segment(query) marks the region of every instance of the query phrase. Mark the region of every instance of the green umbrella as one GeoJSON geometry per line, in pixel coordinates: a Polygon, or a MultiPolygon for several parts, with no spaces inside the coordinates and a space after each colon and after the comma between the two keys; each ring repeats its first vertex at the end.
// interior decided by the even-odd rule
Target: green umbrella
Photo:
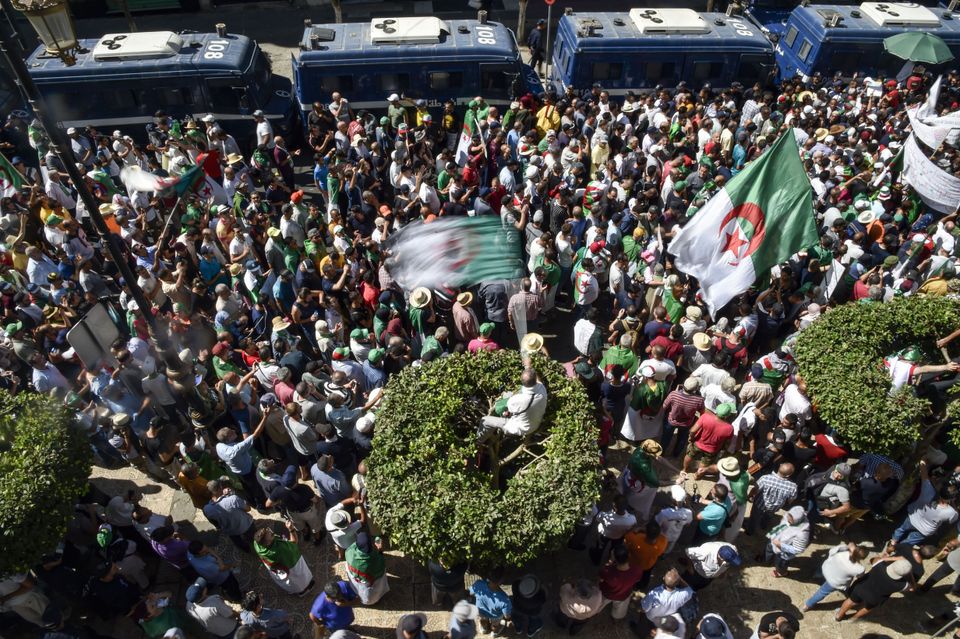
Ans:
{"type": "Polygon", "coordinates": [[[940,64],[955,59],[947,45],[939,36],[926,32],[912,31],[898,34],[884,39],[884,47],[887,52],[904,60],[929,64],[940,64]]]}

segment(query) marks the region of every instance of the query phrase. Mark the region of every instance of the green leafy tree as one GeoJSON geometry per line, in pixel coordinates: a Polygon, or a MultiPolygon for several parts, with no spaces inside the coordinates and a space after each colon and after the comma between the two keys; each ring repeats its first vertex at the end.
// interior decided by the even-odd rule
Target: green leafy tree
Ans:
{"type": "Polygon", "coordinates": [[[547,410],[541,426],[521,450],[517,438],[505,438],[501,448],[478,447],[476,426],[504,390],[517,390],[523,366],[518,353],[508,351],[484,352],[473,355],[453,355],[419,368],[408,368],[390,380],[377,421],[377,443],[369,460],[368,487],[373,518],[390,537],[393,546],[417,560],[441,559],[449,564],[469,559],[475,566],[520,565],[565,543],[599,494],[599,454],[593,409],[579,383],[566,377],[560,365],[537,355],[531,363],[548,390],[547,410]],[[482,449],[485,461],[477,464],[482,449]]]}
{"type": "MultiPolygon", "coordinates": [[[[922,428],[921,418],[929,414],[930,402],[915,395],[909,386],[890,396],[891,379],[883,364],[884,358],[910,346],[918,346],[924,354],[924,362],[942,363],[935,342],[960,327],[960,302],[943,297],[912,296],[895,299],[889,303],[861,303],[844,305],[832,310],[799,334],[795,352],[800,374],[807,383],[808,392],[822,419],[838,431],[854,449],[901,456],[911,451],[918,441],[931,439],[936,433],[922,428]]],[[[949,407],[952,414],[955,403],[949,407]]]]}
{"type": "Polygon", "coordinates": [[[72,425],[70,412],[41,394],[21,393],[15,396],[0,391],[0,431],[6,435],[0,454],[0,549],[0,574],[21,571],[35,565],[43,555],[52,551],[63,538],[77,499],[85,492],[91,468],[91,452],[84,434],[72,425]]]}

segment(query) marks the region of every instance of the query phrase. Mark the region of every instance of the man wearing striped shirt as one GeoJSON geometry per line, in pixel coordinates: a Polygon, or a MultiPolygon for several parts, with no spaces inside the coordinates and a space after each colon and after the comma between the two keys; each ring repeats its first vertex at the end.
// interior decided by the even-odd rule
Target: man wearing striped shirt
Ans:
{"type": "Polygon", "coordinates": [[[688,377],[684,382],[682,388],[675,389],[666,397],[663,407],[666,417],[660,443],[668,457],[673,457],[679,454],[682,443],[688,439],[689,430],[696,421],[699,415],[704,409],[704,399],[699,393],[700,381],[694,377],[688,377]],[[676,430],[679,431],[671,450],[671,441],[676,430]]]}

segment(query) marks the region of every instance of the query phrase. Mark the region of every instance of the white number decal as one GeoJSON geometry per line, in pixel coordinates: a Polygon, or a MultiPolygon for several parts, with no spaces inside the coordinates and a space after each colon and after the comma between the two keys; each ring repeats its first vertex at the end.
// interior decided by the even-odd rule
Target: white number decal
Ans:
{"type": "Polygon", "coordinates": [[[731,21],[730,23],[735,29],[737,34],[745,36],[752,36],[754,35],[752,31],[748,29],[746,25],[740,22],[731,21]]]}
{"type": "Polygon", "coordinates": [[[483,44],[496,44],[494,33],[490,28],[486,27],[478,27],[477,32],[478,37],[477,39],[478,43],[483,44]]]}
{"type": "Polygon", "coordinates": [[[223,58],[223,53],[226,49],[229,43],[223,40],[212,40],[208,46],[204,54],[204,59],[219,59],[223,58]]]}

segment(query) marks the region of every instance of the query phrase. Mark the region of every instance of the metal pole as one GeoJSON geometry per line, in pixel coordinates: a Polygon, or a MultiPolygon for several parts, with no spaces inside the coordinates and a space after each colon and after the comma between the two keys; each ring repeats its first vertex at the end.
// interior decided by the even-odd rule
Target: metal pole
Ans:
{"type": "MultiPolygon", "coordinates": [[[[35,115],[43,127],[51,143],[51,147],[65,168],[66,172],[77,189],[78,195],[83,202],[94,225],[112,259],[116,264],[134,300],[146,320],[151,337],[159,346],[155,320],[151,311],[152,307],[146,299],[135,275],[131,270],[124,254],[117,245],[98,208],[98,204],[84,181],[84,177],[77,168],[70,144],[63,131],[47,113],[46,106],[25,65],[25,53],[21,51],[16,38],[5,28],[0,36],[0,48],[35,115]]],[[[0,5],[8,16],[14,15],[9,0],[0,0],[0,5]]]]}
{"type": "Polygon", "coordinates": [[[550,35],[552,16],[552,4],[548,4],[548,10],[546,26],[546,58],[545,79],[549,80],[551,65],[551,44],[550,35]]]}
{"type": "Polygon", "coordinates": [[[136,32],[137,28],[134,20],[130,11],[128,4],[128,0],[120,0],[121,8],[124,16],[128,24],[128,30],[131,32],[136,32]]]}

